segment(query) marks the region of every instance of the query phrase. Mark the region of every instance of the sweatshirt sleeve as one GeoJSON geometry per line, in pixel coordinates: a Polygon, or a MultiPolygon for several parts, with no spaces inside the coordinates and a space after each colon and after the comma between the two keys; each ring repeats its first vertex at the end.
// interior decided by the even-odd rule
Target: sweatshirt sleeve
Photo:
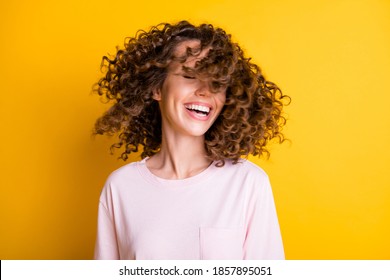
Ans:
{"type": "Polygon", "coordinates": [[[99,260],[110,260],[119,259],[119,254],[117,238],[116,232],[114,224],[112,211],[110,211],[111,207],[106,206],[112,204],[111,196],[108,192],[106,185],[102,192],[99,204],[98,213],[98,220],[97,235],[94,254],[94,259],[99,260]]]}
{"type": "Polygon", "coordinates": [[[253,189],[253,190],[249,197],[249,203],[246,220],[247,228],[244,246],[244,259],[252,259],[275,260],[285,259],[284,251],[277,215],[272,192],[272,191],[268,177],[265,173],[261,179],[253,189]]]}

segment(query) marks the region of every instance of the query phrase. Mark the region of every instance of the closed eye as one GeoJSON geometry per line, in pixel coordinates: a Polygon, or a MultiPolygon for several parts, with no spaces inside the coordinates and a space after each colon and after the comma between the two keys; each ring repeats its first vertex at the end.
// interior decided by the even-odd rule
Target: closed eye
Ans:
{"type": "Polygon", "coordinates": [[[184,75],[183,74],[183,78],[188,79],[195,79],[195,77],[194,76],[184,75]]]}

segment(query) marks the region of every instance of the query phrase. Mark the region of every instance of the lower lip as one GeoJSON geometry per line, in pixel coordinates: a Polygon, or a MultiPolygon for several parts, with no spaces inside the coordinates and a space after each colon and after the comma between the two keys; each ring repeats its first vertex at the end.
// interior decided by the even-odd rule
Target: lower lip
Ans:
{"type": "Polygon", "coordinates": [[[202,116],[198,114],[193,111],[186,109],[186,110],[190,116],[194,119],[202,121],[207,121],[210,117],[210,111],[208,115],[202,116]]]}

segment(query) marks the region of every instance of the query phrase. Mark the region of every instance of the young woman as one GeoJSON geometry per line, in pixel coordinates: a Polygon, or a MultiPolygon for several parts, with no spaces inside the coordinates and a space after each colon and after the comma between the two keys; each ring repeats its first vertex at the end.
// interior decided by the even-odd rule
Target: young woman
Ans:
{"type": "Polygon", "coordinates": [[[222,29],[206,24],[197,27],[183,20],[176,25],[162,24],[152,28],[149,32],[141,31],[134,37],[127,40],[123,49],[119,49],[114,58],[103,57],[107,73],[98,83],[96,90],[98,94],[114,101],[112,106],[96,123],[95,134],[119,134],[119,141],[113,148],[124,148],[121,158],[126,160],[129,154],[143,147],[140,161],[127,164],[110,175],[102,191],[99,206],[98,229],[95,253],[95,259],[284,259],[284,252],[271,187],[266,173],[257,166],[243,158],[249,154],[258,155],[267,154],[266,145],[271,139],[285,140],[280,128],[286,123],[282,113],[284,96],[276,85],[266,80],[258,67],[245,57],[242,50],[222,29]]]}

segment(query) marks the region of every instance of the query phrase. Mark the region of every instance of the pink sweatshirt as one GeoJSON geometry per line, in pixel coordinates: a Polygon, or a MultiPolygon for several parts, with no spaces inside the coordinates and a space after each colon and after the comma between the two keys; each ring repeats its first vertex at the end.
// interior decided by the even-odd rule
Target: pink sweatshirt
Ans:
{"type": "Polygon", "coordinates": [[[98,218],[98,230],[95,251],[95,259],[222,259],[284,259],[284,251],[272,193],[268,177],[262,169],[245,159],[234,166],[229,160],[222,169],[212,164],[201,173],[189,178],[178,180],[168,180],[157,177],[147,168],[145,159],[139,162],[130,163],[113,172],[109,177],[101,193],[98,218]]]}

